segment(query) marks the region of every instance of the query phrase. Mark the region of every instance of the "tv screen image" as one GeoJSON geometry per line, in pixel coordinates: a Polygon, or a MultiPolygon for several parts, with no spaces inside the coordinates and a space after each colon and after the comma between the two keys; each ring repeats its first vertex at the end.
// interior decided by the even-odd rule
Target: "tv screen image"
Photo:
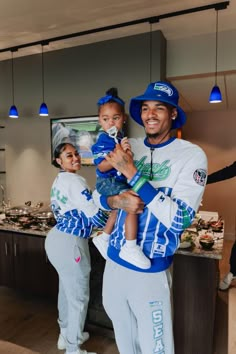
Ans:
{"type": "Polygon", "coordinates": [[[71,143],[77,148],[79,153],[80,153],[82,165],[94,165],[93,160],[93,155],[91,149],[92,146],[96,141],[99,134],[102,130],[98,122],[98,116],[84,116],[80,117],[53,118],[50,120],[51,138],[51,155],[53,160],[53,153],[56,147],[61,143],[66,142],[71,143]]]}

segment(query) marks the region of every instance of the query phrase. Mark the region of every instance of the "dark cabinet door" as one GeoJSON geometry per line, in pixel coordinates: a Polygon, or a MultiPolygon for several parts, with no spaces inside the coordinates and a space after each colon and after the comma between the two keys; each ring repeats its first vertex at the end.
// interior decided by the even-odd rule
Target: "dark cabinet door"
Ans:
{"type": "Polygon", "coordinates": [[[14,279],[13,260],[13,243],[12,236],[11,232],[3,231],[1,231],[0,234],[0,284],[1,286],[14,287],[14,279]]]}
{"type": "Polygon", "coordinates": [[[102,302],[102,292],[103,274],[105,265],[105,261],[93,243],[89,240],[90,253],[91,257],[91,263],[90,286],[90,297],[88,309],[87,320],[88,323],[96,324],[102,326],[109,328],[112,328],[112,324],[104,309],[102,302]]]}
{"type": "Polygon", "coordinates": [[[15,285],[17,289],[40,295],[45,295],[47,291],[47,267],[46,254],[44,248],[44,238],[23,234],[17,233],[13,235],[14,261],[15,285]]]}

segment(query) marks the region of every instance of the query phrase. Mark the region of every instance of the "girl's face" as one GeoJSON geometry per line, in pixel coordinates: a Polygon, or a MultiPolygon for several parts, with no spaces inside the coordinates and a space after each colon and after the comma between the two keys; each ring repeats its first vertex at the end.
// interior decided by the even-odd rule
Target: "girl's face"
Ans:
{"type": "Polygon", "coordinates": [[[61,167],[64,171],[69,172],[75,173],[76,171],[80,170],[81,166],[81,159],[79,154],[75,147],[69,144],[66,144],[63,151],[61,152],[60,157],[56,159],[57,162],[61,167]]]}
{"type": "Polygon", "coordinates": [[[122,131],[123,126],[126,119],[125,115],[121,108],[119,104],[115,102],[112,102],[108,103],[103,104],[105,105],[100,106],[99,115],[99,123],[105,132],[109,129],[114,126],[116,127],[118,131],[122,131]]]}

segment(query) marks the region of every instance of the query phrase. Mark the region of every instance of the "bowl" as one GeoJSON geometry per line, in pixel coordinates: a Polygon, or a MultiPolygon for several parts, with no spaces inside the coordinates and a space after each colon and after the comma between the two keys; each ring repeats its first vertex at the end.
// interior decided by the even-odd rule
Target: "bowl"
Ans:
{"type": "Polygon", "coordinates": [[[214,244],[214,240],[212,236],[207,234],[202,236],[201,236],[199,240],[199,242],[203,249],[207,250],[211,250],[214,244]]]}

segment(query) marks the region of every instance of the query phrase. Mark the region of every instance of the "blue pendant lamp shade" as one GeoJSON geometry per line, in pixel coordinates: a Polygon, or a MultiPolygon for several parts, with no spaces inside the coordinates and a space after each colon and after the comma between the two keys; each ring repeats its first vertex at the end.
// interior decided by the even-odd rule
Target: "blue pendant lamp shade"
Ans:
{"type": "Polygon", "coordinates": [[[43,102],[40,107],[39,111],[39,115],[42,116],[48,116],[49,112],[48,114],[48,109],[46,103],[43,102]]]}
{"type": "Polygon", "coordinates": [[[211,91],[209,98],[209,103],[218,103],[222,102],[222,97],[221,92],[217,84],[217,68],[218,50],[218,10],[216,10],[216,48],[215,71],[215,84],[211,91]]]}
{"type": "Polygon", "coordinates": [[[17,118],[19,117],[17,109],[14,103],[14,74],[13,57],[13,51],[11,51],[12,56],[11,61],[12,67],[11,65],[12,71],[12,98],[13,104],[10,108],[9,113],[9,117],[12,118],[17,118]]]}
{"type": "Polygon", "coordinates": [[[211,94],[210,92],[209,102],[212,103],[218,103],[222,102],[222,96],[219,88],[216,84],[212,89],[211,94]]]}
{"type": "Polygon", "coordinates": [[[44,44],[42,44],[42,56],[41,54],[42,62],[42,96],[43,102],[40,107],[39,110],[39,115],[42,116],[47,116],[49,115],[48,108],[45,102],[44,101],[44,55],[43,48],[44,44]]]}
{"type": "Polygon", "coordinates": [[[15,105],[12,105],[10,108],[9,113],[9,117],[12,118],[18,118],[19,117],[17,109],[15,105]]]}

